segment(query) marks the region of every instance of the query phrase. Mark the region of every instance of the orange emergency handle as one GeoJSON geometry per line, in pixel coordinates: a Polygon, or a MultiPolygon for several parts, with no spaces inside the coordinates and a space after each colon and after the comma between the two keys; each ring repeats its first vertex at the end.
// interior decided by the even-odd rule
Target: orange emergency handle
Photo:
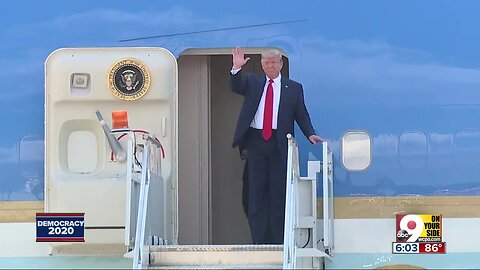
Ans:
{"type": "Polygon", "coordinates": [[[120,111],[113,111],[112,114],[112,129],[124,129],[128,128],[128,118],[127,111],[123,110],[118,110],[120,111]]]}

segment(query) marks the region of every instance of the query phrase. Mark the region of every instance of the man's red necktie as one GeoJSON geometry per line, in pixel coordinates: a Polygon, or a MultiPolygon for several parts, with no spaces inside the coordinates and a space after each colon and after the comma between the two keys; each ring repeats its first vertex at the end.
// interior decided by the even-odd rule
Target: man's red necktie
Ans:
{"type": "Polygon", "coordinates": [[[273,98],[274,94],[273,89],[273,81],[271,78],[267,87],[267,91],[266,93],[264,110],[263,121],[262,135],[265,140],[269,140],[271,138],[272,134],[273,111],[273,98]]]}

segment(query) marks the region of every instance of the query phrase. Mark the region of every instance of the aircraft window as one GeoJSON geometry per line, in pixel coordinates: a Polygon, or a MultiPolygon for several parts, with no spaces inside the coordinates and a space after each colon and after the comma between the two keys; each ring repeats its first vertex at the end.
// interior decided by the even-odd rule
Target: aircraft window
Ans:
{"type": "Polygon", "coordinates": [[[454,156],[455,166],[458,168],[478,168],[480,159],[480,131],[473,129],[469,130],[462,130],[456,133],[454,137],[454,156]]]}
{"type": "Polygon", "coordinates": [[[347,170],[357,171],[362,170],[368,168],[371,162],[371,138],[366,132],[362,131],[352,131],[347,133],[343,136],[342,143],[342,162],[344,166],[347,170]]]}
{"type": "Polygon", "coordinates": [[[400,163],[403,168],[412,169],[425,168],[427,161],[427,139],[426,135],[422,132],[418,131],[414,131],[410,132],[406,132],[401,134],[399,140],[399,155],[400,163]]]}
{"type": "Polygon", "coordinates": [[[453,166],[454,158],[453,160],[454,154],[453,150],[454,134],[429,133],[428,144],[429,148],[428,149],[428,163],[435,167],[442,168],[450,168],[453,166]]]}

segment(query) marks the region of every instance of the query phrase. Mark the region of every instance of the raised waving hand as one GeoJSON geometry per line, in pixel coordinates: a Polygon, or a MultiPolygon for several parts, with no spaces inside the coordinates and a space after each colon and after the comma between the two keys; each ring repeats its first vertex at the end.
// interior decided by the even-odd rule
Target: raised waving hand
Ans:
{"type": "Polygon", "coordinates": [[[232,52],[233,65],[233,69],[239,69],[251,59],[249,57],[245,58],[245,52],[244,48],[242,48],[236,47],[232,52]]]}

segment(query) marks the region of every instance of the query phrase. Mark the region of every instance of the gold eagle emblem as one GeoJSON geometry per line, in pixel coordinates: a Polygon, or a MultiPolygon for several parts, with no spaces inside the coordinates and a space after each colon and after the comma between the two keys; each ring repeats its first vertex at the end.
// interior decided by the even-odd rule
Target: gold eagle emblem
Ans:
{"type": "Polygon", "coordinates": [[[150,73],[146,66],[138,59],[130,58],[125,58],[116,62],[112,68],[110,69],[108,82],[109,88],[113,95],[120,99],[130,101],[139,99],[146,94],[150,86],[150,73]]]}

